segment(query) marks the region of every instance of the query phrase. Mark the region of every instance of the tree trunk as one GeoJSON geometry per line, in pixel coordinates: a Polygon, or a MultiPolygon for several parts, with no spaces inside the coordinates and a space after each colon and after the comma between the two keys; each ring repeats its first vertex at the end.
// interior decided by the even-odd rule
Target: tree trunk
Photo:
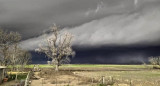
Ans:
{"type": "Polygon", "coordinates": [[[17,66],[16,67],[16,71],[17,69],[16,74],[15,81],[17,81],[19,70],[17,66]]]}
{"type": "Polygon", "coordinates": [[[22,71],[23,73],[24,69],[24,64],[22,64],[21,72],[22,71]]]}
{"type": "Polygon", "coordinates": [[[59,65],[57,63],[56,66],[55,71],[59,71],[59,65]]]}

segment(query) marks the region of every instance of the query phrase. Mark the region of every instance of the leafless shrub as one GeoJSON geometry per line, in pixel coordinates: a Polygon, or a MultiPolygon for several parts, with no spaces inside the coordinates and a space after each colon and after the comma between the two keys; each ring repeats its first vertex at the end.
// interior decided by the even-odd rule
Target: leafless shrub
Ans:
{"type": "Polygon", "coordinates": [[[150,56],[149,61],[153,66],[153,68],[159,68],[156,66],[160,66],[160,56],[156,57],[151,57],[150,56]]]}

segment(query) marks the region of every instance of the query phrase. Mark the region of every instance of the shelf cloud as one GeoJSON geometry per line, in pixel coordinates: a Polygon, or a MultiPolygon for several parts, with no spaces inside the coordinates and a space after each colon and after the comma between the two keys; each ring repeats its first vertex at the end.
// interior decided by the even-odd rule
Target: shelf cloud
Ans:
{"type": "Polygon", "coordinates": [[[159,26],[160,18],[160,5],[159,7],[160,1],[158,0],[44,0],[4,0],[0,0],[0,25],[1,27],[10,31],[16,31],[22,34],[23,40],[20,44],[25,49],[32,50],[36,48],[36,47],[50,36],[50,34],[43,34],[43,32],[47,31],[49,26],[50,26],[54,23],[62,27],[62,32],[67,31],[71,32],[74,35],[73,46],[82,47],[88,47],[111,46],[133,46],[131,45],[140,46],[152,46],[160,44],[160,24],[159,26]]]}
{"type": "MultiPolygon", "coordinates": [[[[107,16],[103,18],[91,21],[75,27],[69,28],[65,27],[67,28],[62,29],[62,32],[67,31],[71,32],[74,36],[73,45],[75,46],[84,47],[88,47],[107,46],[128,46],[132,45],[141,46],[145,46],[149,45],[150,46],[159,45],[160,43],[160,24],[159,26],[160,18],[160,11],[157,9],[160,9],[160,6],[151,6],[142,9],[139,11],[131,13],[116,14],[114,15],[107,16]]],[[[37,44],[42,42],[44,38],[44,36],[41,36],[33,38],[21,42],[22,46],[28,49],[32,49],[38,46],[37,45],[37,44]]],[[[50,34],[48,34],[47,38],[50,34]]]]}

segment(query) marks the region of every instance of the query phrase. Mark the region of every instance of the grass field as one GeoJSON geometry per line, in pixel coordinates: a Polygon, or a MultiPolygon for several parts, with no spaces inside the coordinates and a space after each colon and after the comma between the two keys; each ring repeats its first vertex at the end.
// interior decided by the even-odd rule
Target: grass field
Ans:
{"type": "MultiPolygon", "coordinates": [[[[158,86],[160,83],[160,70],[156,69],[152,69],[152,65],[111,65],[103,64],[105,65],[97,64],[68,64],[60,66],[60,70],[70,71],[75,74],[69,74],[68,76],[68,72],[64,77],[63,73],[57,77],[60,77],[55,79],[58,80],[59,78],[60,80],[58,81],[63,82],[73,78],[73,82],[70,83],[74,86],[78,86],[75,82],[79,83],[83,86],[90,86],[91,82],[93,78],[96,80],[96,83],[100,83],[102,81],[98,81],[104,76],[107,84],[109,80],[110,82],[110,78],[112,77],[114,84],[113,86],[120,86],[120,84],[122,84],[121,86],[128,86],[131,84],[134,86],[158,86]],[[81,77],[82,78],[79,82],[79,78],[75,77],[74,75],[81,77]],[[66,79],[65,80],[61,80],[61,79],[62,78],[66,79]]],[[[48,65],[39,65],[40,68],[44,69],[45,73],[48,73],[49,75],[44,75],[42,72],[42,75],[50,77],[53,75],[50,75],[51,73],[47,72],[53,70],[54,66],[48,65]],[[52,70],[49,70],[50,69],[52,70]]],[[[34,65],[30,65],[27,67],[32,68],[33,68],[34,65]]],[[[54,79],[52,77],[50,82],[53,82],[54,79]]],[[[60,82],[59,85],[62,85],[60,82]]],[[[55,77],[55,75],[54,74],[53,77],[55,77]]]]}
{"type": "MultiPolygon", "coordinates": [[[[63,70],[57,75],[55,75],[54,68],[53,70],[54,66],[45,64],[40,64],[39,67],[40,68],[42,69],[40,78],[41,77],[45,79],[45,84],[42,86],[54,86],[55,84],[55,79],[58,86],[64,86],[68,84],[64,84],[70,82],[70,85],[73,86],[91,86],[91,84],[93,84],[92,79],[96,80],[95,81],[93,86],[99,86],[98,83],[101,83],[100,79],[101,79],[103,75],[105,78],[106,83],[110,82],[112,77],[112,82],[113,80],[114,84],[113,86],[150,86],[160,86],[160,71],[159,69],[155,69],[151,68],[154,66],[150,65],[111,65],[103,64],[105,65],[97,64],[68,64],[60,66],[60,70],[63,70]]],[[[30,65],[27,65],[26,68],[31,68],[31,70],[34,66],[34,64],[30,65]]],[[[40,81],[33,80],[33,83],[36,82],[42,83],[40,79],[40,81]]]]}

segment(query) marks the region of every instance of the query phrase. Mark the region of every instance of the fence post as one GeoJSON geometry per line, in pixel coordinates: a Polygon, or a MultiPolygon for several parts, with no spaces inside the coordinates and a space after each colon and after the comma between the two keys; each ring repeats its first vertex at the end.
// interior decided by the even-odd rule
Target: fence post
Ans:
{"type": "Polygon", "coordinates": [[[92,86],[93,86],[94,80],[94,78],[92,78],[92,86]]]}
{"type": "Polygon", "coordinates": [[[57,86],[57,77],[56,79],[56,86],[57,86]]]}
{"type": "Polygon", "coordinates": [[[78,79],[78,83],[76,84],[79,84],[79,77],[78,79]]]}
{"type": "Polygon", "coordinates": [[[105,84],[105,78],[106,77],[102,76],[102,84],[105,84]]]}
{"type": "Polygon", "coordinates": [[[132,80],[130,78],[130,86],[132,86],[132,80]]]}
{"type": "Polygon", "coordinates": [[[68,86],[70,85],[70,77],[68,80],[68,86]]]}
{"type": "Polygon", "coordinates": [[[42,86],[43,86],[43,78],[42,80],[42,86]]]}
{"type": "Polygon", "coordinates": [[[23,86],[27,86],[29,82],[30,74],[30,70],[25,81],[25,85],[23,86]]]}

